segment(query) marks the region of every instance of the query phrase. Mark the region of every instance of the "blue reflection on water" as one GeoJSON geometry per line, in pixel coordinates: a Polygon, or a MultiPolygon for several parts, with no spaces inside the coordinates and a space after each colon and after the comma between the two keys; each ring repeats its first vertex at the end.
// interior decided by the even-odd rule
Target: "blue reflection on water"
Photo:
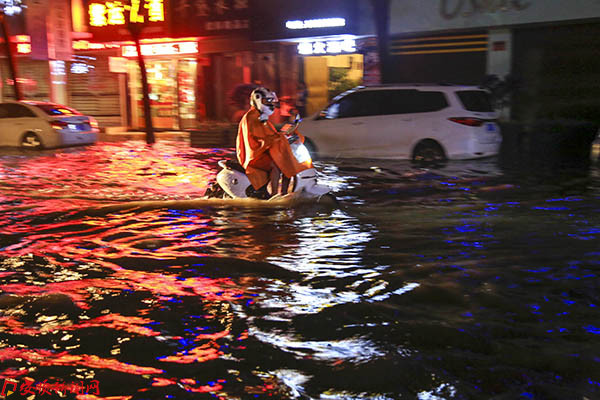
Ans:
{"type": "Polygon", "coordinates": [[[584,329],[588,332],[594,334],[600,334],[600,327],[597,327],[592,325],[589,325],[584,327],[584,329]]]}

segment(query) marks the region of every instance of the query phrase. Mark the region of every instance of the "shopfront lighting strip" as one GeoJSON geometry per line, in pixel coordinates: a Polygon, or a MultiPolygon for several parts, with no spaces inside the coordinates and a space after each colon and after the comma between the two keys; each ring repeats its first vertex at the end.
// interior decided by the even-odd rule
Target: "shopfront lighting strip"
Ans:
{"type": "MultiPolygon", "coordinates": [[[[144,44],[140,45],[141,49],[142,55],[146,56],[157,55],[167,55],[190,54],[198,54],[198,42],[173,42],[171,43],[164,43],[144,44]]],[[[123,57],[136,57],[137,55],[136,47],[132,45],[126,45],[121,48],[123,57]]]]}
{"type": "Polygon", "coordinates": [[[295,30],[300,29],[327,28],[332,27],[341,27],[346,25],[346,22],[344,18],[326,18],[322,19],[296,20],[286,21],[286,28],[295,30]]]}

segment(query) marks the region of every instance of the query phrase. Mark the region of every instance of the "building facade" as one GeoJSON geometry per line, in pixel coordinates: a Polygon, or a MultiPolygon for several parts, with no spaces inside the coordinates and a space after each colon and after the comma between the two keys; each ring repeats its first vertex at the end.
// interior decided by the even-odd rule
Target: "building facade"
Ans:
{"type": "Polygon", "coordinates": [[[418,0],[392,0],[390,11],[390,64],[396,82],[441,82],[471,84],[481,84],[487,75],[496,75],[502,79],[509,75],[516,80],[518,87],[513,97],[512,118],[526,121],[539,118],[574,118],[600,121],[600,64],[598,35],[600,31],[600,2],[593,0],[574,0],[566,2],[559,0],[493,0],[489,1],[469,0],[434,0],[425,2],[418,0]]]}

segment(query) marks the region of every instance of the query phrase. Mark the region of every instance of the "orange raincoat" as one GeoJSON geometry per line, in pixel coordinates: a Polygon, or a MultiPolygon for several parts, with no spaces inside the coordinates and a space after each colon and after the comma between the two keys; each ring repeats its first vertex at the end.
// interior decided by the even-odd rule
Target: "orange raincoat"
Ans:
{"type": "MultiPolygon", "coordinates": [[[[255,189],[259,189],[269,181],[269,174],[273,162],[288,179],[304,170],[313,167],[311,162],[299,163],[294,156],[289,143],[283,133],[278,132],[271,122],[262,123],[259,119],[259,111],[253,106],[242,118],[239,124],[236,145],[237,155],[239,163],[245,168],[248,178],[255,189]]],[[[302,143],[305,138],[296,131],[302,143]]]]}

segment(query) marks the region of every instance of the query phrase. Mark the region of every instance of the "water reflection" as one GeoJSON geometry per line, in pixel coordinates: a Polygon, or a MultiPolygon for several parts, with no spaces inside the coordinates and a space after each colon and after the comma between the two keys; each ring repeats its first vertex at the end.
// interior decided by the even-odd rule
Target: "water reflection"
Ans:
{"type": "MultiPolygon", "coordinates": [[[[405,162],[323,160],[317,163],[321,179],[334,188],[342,204],[335,208],[268,206],[196,201],[215,174],[217,161],[231,150],[192,149],[180,144],[160,143],[152,149],[133,142],[24,154],[11,151],[0,157],[0,211],[0,379],[72,382],[98,380],[101,398],[196,398],[203,395],[219,398],[438,399],[519,398],[552,399],[599,397],[600,358],[597,353],[599,289],[597,284],[600,175],[596,165],[582,173],[553,177],[503,170],[492,160],[448,164],[440,168],[419,168],[405,162]]],[[[72,398],[93,398],[70,393],[72,398]]]]}

